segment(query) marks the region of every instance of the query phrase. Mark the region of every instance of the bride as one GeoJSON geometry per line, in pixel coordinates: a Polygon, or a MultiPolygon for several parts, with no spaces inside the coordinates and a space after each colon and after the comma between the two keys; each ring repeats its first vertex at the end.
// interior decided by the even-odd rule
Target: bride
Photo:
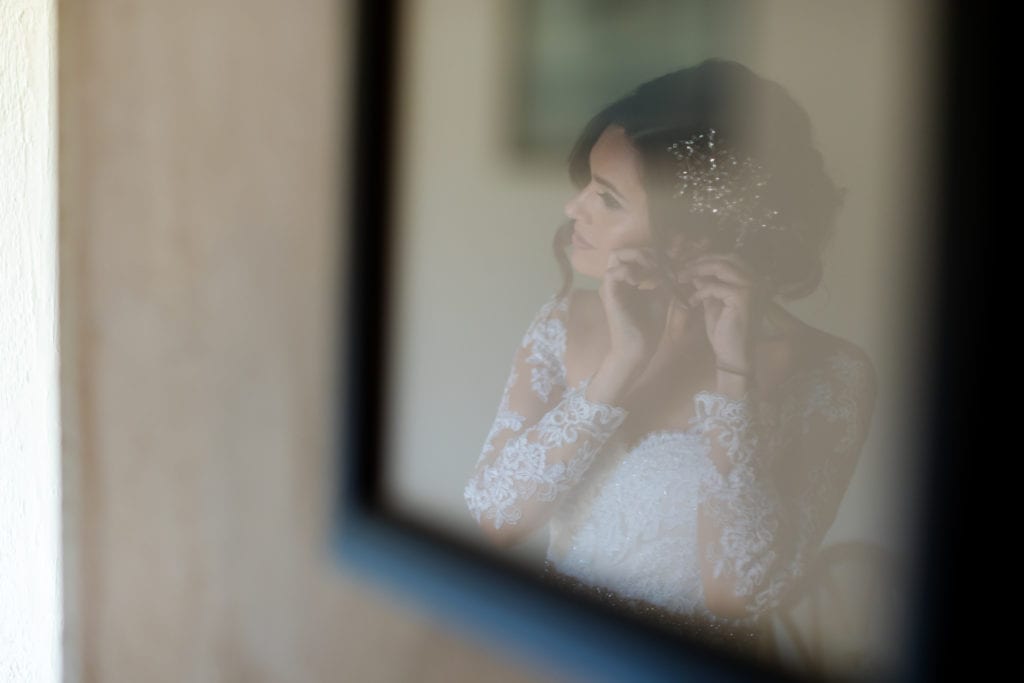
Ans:
{"type": "Polygon", "coordinates": [[[493,424],[465,490],[465,502],[485,536],[498,547],[519,543],[546,524],[550,532],[544,576],[618,606],[726,643],[756,643],[761,621],[796,585],[834,519],[867,434],[875,401],[875,373],[869,357],[855,344],[805,324],[778,303],[810,294],[821,280],[821,256],[843,196],[824,171],[805,111],[780,87],[732,61],[711,59],[647,82],[597,114],[584,129],[570,157],[570,174],[580,191],[564,207],[569,220],[557,232],[554,245],[565,284],[538,309],[516,352],[493,424]],[[571,288],[573,271],[601,280],[598,290],[571,288]],[[757,130],[749,125],[750,111],[765,125],[757,130]]]}

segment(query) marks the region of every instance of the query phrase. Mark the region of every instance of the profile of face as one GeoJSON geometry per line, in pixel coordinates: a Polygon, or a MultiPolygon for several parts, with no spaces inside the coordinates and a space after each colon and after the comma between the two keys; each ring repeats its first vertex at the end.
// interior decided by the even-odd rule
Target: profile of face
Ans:
{"type": "MultiPolygon", "coordinates": [[[[602,133],[589,152],[590,181],[564,206],[566,216],[572,220],[574,226],[570,262],[575,272],[601,280],[607,267],[610,253],[616,249],[650,247],[652,242],[649,214],[648,194],[644,185],[641,158],[622,126],[610,125],[602,133]]],[[[667,256],[678,265],[708,250],[707,240],[687,240],[677,233],[672,239],[667,256]]]]}
{"type": "Polygon", "coordinates": [[[647,194],[642,181],[641,159],[622,127],[614,125],[605,129],[592,148],[589,156],[590,180],[565,206],[565,214],[574,224],[570,262],[576,272],[598,279],[602,278],[607,266],[609,255],[613,250],[626,247],[645,247],[651,244],[647,194]]]}

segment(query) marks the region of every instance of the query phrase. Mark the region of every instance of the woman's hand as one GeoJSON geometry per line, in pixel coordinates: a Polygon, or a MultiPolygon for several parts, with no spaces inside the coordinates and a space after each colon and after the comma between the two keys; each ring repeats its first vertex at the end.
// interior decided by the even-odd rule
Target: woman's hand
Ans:
{"type": "Polygon", "coordinates": [[[610,361],[639,374],[645,369],[658,346],[664,331],[671,294],[671,280],[669,274],[658,261],[653,248],[620,248],[612,251],[598,292],[603,304],[611,338],[610,361]]]}
{"type": "Polygon", "coordinates": [[[762,293],[750,267],[736,252],[707,254],[697,257],[683,268],[679,277],[680,281],[691,281],[697,290],[688,301],[692,306],[703,304],[706,332],[717,362],[742,372],[752,373],[754,369],[753,344],[752,330],[761,313],[762,293]]]}

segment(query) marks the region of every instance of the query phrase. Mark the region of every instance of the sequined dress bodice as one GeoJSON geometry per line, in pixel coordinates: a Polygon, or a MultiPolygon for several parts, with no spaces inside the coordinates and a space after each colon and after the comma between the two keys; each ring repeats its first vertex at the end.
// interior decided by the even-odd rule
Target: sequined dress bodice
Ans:
{"type": "Polygon", "coordinates": [[[641,438],[628,450],[621,438],[611,437],[581,481],[564,499],[550,519],[547,558],[558,571],[590,584],[610,588],[624,596],[645,600],[678,611],[699,612],[704,601],[696,555],[697,504],[703,468],[708,466],[699,436],[689,431],[654,431],[641,438]]]}

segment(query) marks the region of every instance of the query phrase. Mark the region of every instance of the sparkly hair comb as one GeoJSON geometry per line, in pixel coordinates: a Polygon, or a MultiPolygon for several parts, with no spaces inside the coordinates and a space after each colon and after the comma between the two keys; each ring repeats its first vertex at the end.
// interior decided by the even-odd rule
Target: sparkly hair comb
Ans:
{"type": "Polygon", "coordinates": [[[778,219],[779,211],[762,205],[762,194],[770,175],[764,167],[751,157],[740,158],[719,141],[717,129],[711,128],[669,145],[667,149],[676,159],[676,176],[678,180],[674,189],[674,196],[690,198],[694,212],[713,214],[721,222],[736,222],[739,226],[735,247],[741,247],[751,233],[766,230],[785,230],[792,227],[778,219]]]}

